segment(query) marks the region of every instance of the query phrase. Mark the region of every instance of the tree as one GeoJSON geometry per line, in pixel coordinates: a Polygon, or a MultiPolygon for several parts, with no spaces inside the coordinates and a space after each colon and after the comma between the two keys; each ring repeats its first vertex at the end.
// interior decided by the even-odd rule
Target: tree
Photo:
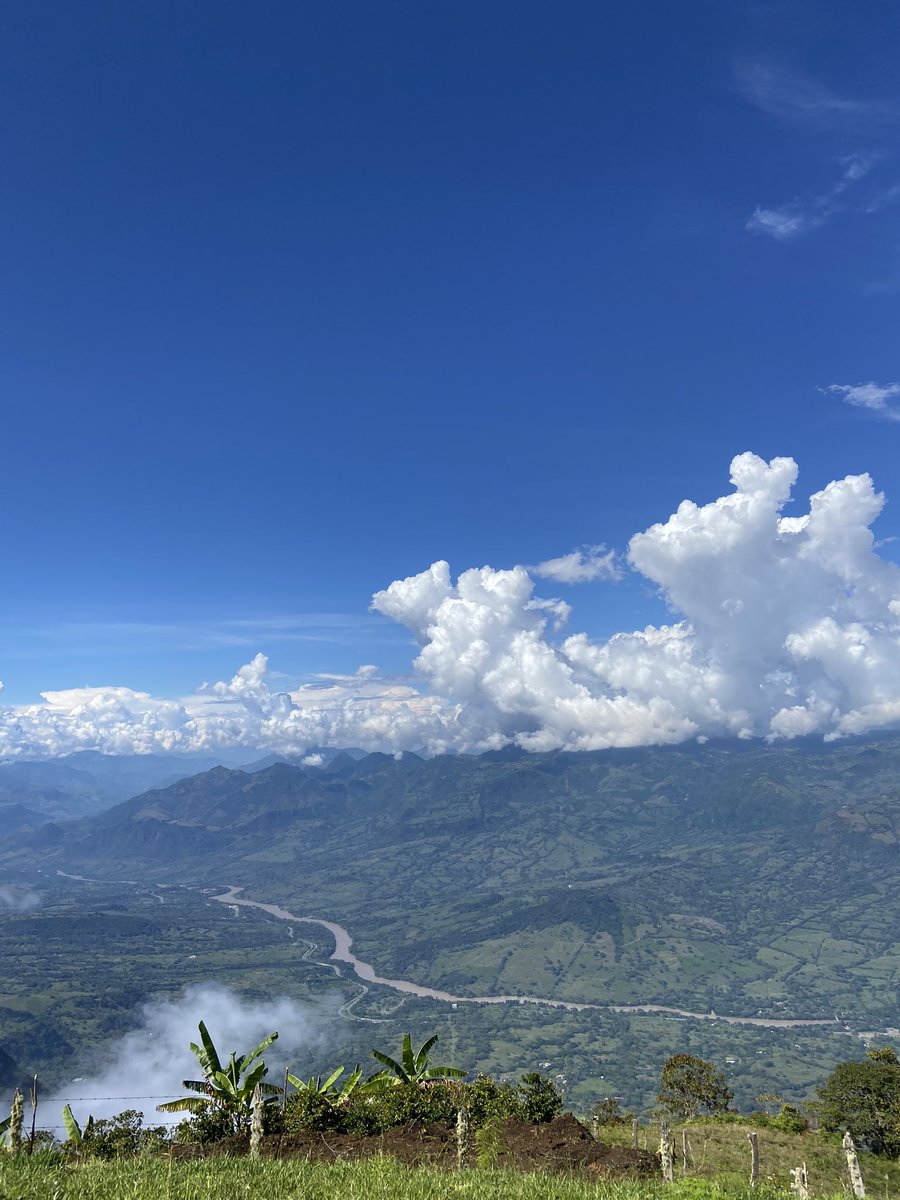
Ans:
{"type": "Polygon", "coordinates": [[[596,1101],[589,1114],[591,1121],[600,1126],[611,1126],[629,1123],[634,1119],[634,1113],[623,1111],[618,1097],[605,1097],[596,1101]]]}
{"type": "Polygon", "coordinates": [[[889,1046],[883,1047],[872,1047],[867,1052],[867,1059],[874,1062],[883,1063],[895,1066],[900,1066],[900,1060],[895,1049],[889,1046]]]}
{"type": "Polygon", "coordinates": [[[234,1051],[224,1068],[205,1024],[201,1020],[199,1027],[201,1046],[191,1042],[190,1046],[204,1073],[204,1080],[183,1080],[183,1087],[198,1094],[158,1105],[158,1111],[167,1112],[187,1111],[196,1114],[218,1111],[233,1134],[245,1133],[250,1129],[254,1090],[258,1083],[264,1096],[264,1103],[270,1103],[280,1089],[263,1081],[268,1069],[262,1060],[251,1066],[279,1036],[275,1031],[248,1054],[239,1056],[234,1051]]]}
{"type": "Polygon", "coordinates": [[[413,1051],[410,1033],[404,1036],[400,1062],[377,1050],[372,1050],[373,1057],[389,1069],[379,1072],[367,1082],[380,1081],[392,1084],[420,1084],[433,1080],[453,1078],[463,1078],[468,1072],[449,1066],[431,1066],[427,1055],[438,1040],[437,1035],[433,1036],[424,1043],[417,1053],[413,1051]]]}
{"type": "Polygon", "coordinates": [[[704,1113],[708,1114],[728,1111],[734,1093],[728,1088],[726,1077],[709,1062],[688,1054],[678,1054],[667,1059],[662,1071],[660,1090],[657,1097],[659,1109],[667,1116],[682,1120],[694,1118],[704,1113]]]}
{"type": "Polygon", "coordinates": [[[563,1102],[562,1093],[551,1080],[537,1072],[524,1073],[517,1089],[524,1119],[529,1122],[535,1124],[552,1121],[561,1111],[563,1102]]]}
{"type": "Polygon", "coordinates": [[[840,1063],[831,1073],[823,1086],[817,1089],[820,1100],[820,1120],[826,1130],[836,1132],[849,1130],[855,1142],[878,1154],[894,1157],[900,1154],[900,1063],[895,1052],[888,1047],[868,1051],[867,1060],[840,1063]]]}

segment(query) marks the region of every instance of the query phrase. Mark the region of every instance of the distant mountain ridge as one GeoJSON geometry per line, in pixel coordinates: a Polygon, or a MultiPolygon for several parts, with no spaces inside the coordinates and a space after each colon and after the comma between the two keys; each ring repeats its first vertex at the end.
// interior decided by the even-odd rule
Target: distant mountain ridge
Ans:
{"type": "Polygon", "coordinates": [[[41,760],[11,760],[0,763],[0,810],[6,810],[7,830],[11,819],[17,827],[33,825],[48,820],[67,820],[96,813],[151,787],[164,787],[185,776],[209,770],[219,762],[214,756],[106,755],[93,751],[81,751],[61,758],[41,760]]]}
{"type": "Polygon", "coordinates": [[[219,767],[131,798],[94,817],[44,827],[9,847],[5,861],[13,868],[30,864],[89,876],[245,886],[251,896],[340,921],[352,932],[357,950],[385,973],[479,994],[508,992],[607,1002],[675,1003],[686,1008],[807,1016],[851,1012],[887,1020],[900,999],[900,899],[896,890],[900,835],[900,738],[841,743],[730,744],[533,755],[511,749],[471,758],[336,754],[324,767],[277,763],[247,771],[219,767]]]}

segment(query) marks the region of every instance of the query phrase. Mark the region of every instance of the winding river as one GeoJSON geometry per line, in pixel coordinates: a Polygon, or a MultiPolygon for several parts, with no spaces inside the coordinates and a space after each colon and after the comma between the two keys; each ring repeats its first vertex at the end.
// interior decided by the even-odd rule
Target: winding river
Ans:
{"type": "Polygon", "coordinates": [[[660,1014],[698,1020],[719,1021],[727,1024],[779,1028],[810,1026],[833,1026],[841,1024],[837,1019],[771,1019],[756,1017],[720,1016],[714,1013],[697,1013],[666,1006],[650,1004],[626,1005],[585,1003],[522,995],[462,996],[407,981],[380,977],[372,965],[361,960],[352,953],[352,938],[346,929],[337,923],[321,918],[297,915],[278,905],[240,898],[241,887],[230,886],[225,893],[211,897],[216,901],[233,906],[244,906],[259,909],[278,919],[318,925],[326,929],[335,939],[335,951],[329,956],[332,961],[347,964],[361,981],[384,986],[399,992],[456,1004],[533,1004],[572,1011],[604,1010],[613,1012],[643,1014],[660,1014]]]}

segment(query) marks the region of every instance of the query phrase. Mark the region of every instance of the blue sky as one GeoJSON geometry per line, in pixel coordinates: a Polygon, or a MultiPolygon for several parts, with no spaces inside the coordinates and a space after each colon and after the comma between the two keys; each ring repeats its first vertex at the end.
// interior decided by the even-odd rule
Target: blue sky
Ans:
{"type": "Polygon", "coordinates": [[[686,497],[704,505],[726,494],[733,455],[793,456],[801,470],[789,516],[830,481],[867,471],[890,501],[875,526],[880,561],[897,561],[897,354],[900,307],[900,9],[893,3],[802,2],[466,3],[99,4],[9,3],[0,40],[2,111],[0,373],[5,419],[3,542],[7,583],[0,599],[0,670],[7,705],[33,704],[44,691],[112,686],[180,698],[205,680],[225,680],[260,652],[285,690],[371,662],[392,678],[408,676],[427,624],[369,611],[372,594],[445,558],[453,577],[471,567],[533,565],[600,542],[618,553],[617,580],[539,582],[538,593],[573,605],[567,628],[595,639],[680,617],[674,580],[638,572],[624,558],[630,537],[667,518],[686,497]]]}

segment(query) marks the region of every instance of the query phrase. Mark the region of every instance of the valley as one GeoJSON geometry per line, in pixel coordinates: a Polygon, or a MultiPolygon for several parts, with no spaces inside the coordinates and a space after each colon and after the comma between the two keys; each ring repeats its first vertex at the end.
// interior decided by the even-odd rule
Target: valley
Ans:
{"type": "Polygon", "coordinates": [[[714,1013],[696,1013],[657,1004],[602,1005],[519,995],[485,996],[466,996],[456,995],[406,980],[386,979],[377,975],[373,966],[358,959],[351,951],[352,937],[341,925],[321,918],[295,915],[280,906],[238,897],[243,889],[231,886],[226,892],[212,898],[223,904],[256,908],[280,920],[321,925],[335,938],[335,949],[329,958],[348,964],[360,979],[403,993],[458,1004],[532,1004],[574,1011],[606,1010],[616,1012],[659,1014],[693,1020],[720,1020],[728,1024],[753,1025],[765,1028],[786,1028],[835,1025],[839,1023],[837,1019],[766,1019],[757,1017],[719,1016],[714,1013]]]}
{"type": "MultiPolygon", "coordinates": [[[[190,981],[220,980],[246,997],[289,996],[321,1012],[321,1036],[340,1060],[365,1061],[373,1040],[371,1025],[439,1034],[446,1053],[478,1070],[509,1074],[550,1064],[575,1099],[613,1092],[635,1107],[650,1103],[661,1060],[682,1048],[723,1063],[742,1103],[772,1089],[800,1100],[838,1062],[869,1038],[896,1039],[900,915],[895,887],[900,819],[900,741],[885,738],[831,745],[735,745],[529,756],[513,752],[439,759],[335,756],[323,769],[274,762],[252,772],[218,767],[135,797],[94,816],[43,826],[7,840],[0,865],[5,883],[36,894],[29,911],[0,913],[0,956],[10,965],[0,1002],[1,1046],[21,1068],[83,1075],[79,1046],[113,1044],[120,1031],[136,1027],[147,998],[177,995],[190,981]]],[[[291,1066],[301,1072],[321,1056],[321,1045],[294,1048],[291,1066]]]]}

